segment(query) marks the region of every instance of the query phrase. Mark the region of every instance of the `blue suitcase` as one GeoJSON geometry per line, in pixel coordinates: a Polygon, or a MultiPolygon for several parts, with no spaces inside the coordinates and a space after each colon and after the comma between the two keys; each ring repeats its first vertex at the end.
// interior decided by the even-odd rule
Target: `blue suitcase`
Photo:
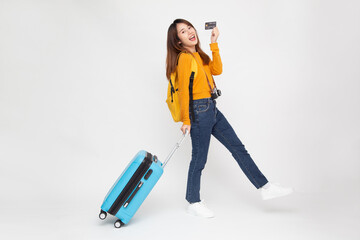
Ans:
{"type": "Polygon", "coordinates": [[[117,229],[129,222],[162,175],[165,166],[182,142],[187,134],[184,134],[180,141],[176,143],[172,151],[163,163],[160,162],[155,155],[143,150],[139,151],[113,185],[107,194],[103,202],[99,216],[101,220],[105,219],[108,213],[117,217],[119,219],[113,224],[117,229]]]}

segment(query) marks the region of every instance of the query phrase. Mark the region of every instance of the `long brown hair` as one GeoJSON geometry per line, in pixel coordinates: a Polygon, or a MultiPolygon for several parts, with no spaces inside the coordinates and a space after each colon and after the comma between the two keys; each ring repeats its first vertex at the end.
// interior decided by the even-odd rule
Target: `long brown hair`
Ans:
{"type": "Polygon", "coordinates": [[[183,47],[182,44],[179,43],[180,39],[179,39],[176,27],[178,23],[183,23],[194,28],[196,33],[196,37],[198,40],[198,42],[195,47],[196,50],[199,54],[203,61],[206,66],[210,63],[210,57],[204,52],[202,50],[200,46],[200,41],[198,37],[197,32],[193,25],[189,22],[187,20],[181,19],[177,19],[168,27],[167,46],[166,68],[166,75],[167,79],[170,79],[170,75],[176,70],[178,54],[181,52],[190,52],[183,47]]]}

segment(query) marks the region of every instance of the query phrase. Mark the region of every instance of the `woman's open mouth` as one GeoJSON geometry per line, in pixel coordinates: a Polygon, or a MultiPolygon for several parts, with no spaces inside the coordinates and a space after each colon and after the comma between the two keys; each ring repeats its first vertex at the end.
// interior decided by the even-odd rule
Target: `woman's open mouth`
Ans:
{"type": "Polygon", "coordinates": [[[191,41],[195,41],[196,39],[195,35],[192,36],[188,39],[191,41]]]}

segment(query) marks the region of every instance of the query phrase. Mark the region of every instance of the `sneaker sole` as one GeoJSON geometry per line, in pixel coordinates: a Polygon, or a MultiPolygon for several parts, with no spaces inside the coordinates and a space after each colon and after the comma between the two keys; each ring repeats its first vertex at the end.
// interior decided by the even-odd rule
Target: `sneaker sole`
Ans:
{"type": "Polygon", "coordinates": [[[263,197],[263,200],[267,200],[277,198],[286,196],[291,194],[292,192],[293,194],[293,190],[290,190],[292,191],[283,194],[271,197],[263,197]]]}
{"type": "Polygon", "coordinates": [[[214,215],[209,215],[205,216],[201,215],[197,215],[197,214],[190,210],[187,210],[187,213],[195,217],[209,218],[213,218],[216,216],[214,215]]]}

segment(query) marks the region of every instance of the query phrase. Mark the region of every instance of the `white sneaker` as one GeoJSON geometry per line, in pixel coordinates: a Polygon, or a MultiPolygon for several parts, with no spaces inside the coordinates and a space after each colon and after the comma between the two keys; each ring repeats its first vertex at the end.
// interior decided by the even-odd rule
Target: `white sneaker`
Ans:
{"type": "Polygon", "coordinates": [[[272,183],[268,182],[265,187],[259,188],[261,189],[261,193],[263,200],[266,200],[284,196],[291,194],[294,191],[292,190],[294,189],[290,188],[283,187],[276,183],[272,183]]]}
{"type": "Polygon", "coordinates": [[[187,211],[188,213],[193,215],[207,218],[211,218],[214,217],[214,213],[209,209],[206,206],[204,202],[205,201],[203,201],[199,202],[193,203],[189,205],[187,211]]]}

